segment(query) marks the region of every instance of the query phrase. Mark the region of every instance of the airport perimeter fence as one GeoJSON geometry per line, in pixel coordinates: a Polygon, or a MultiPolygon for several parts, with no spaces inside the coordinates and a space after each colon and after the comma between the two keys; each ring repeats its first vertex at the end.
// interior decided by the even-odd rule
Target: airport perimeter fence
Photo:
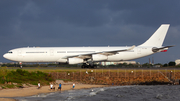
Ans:
{"type": "Polygon", "coordinates": [[[155,83],[159,84],[178,83],[179,85],[180,74],[180,70],[166,70],[168,69],[162,70],[140,70],[133,69],[135,70],[120,69],[114,70],[108,69],[110,70],[104,69],[89,69],[85,70],[81,70],[74,72],[69,72],[71,71],[65,72],[53,72],[49,73],[55,78],[53,79],[61,79],[65,81],[76,81],[87,84],[97,84],[116,85],[128,85],[147,84],[155,84],[155,83]]]}

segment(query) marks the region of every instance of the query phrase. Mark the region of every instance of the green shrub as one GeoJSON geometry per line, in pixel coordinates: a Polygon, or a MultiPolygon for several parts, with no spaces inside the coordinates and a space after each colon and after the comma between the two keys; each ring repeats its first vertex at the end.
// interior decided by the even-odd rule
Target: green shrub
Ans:
{"type": "Polygon", "coordinates": [[[31,84],[36,85],[39,83],[37,82],[41,82],[42,86],[44,84],[48,84],[50,82],[54,81],[54,79],[52,79],[51,74],[49,77],[47,73],[39,72],[41,71],[34,72],[30,72],[20,69],[15,70],[17,71],[12,71],[8,73],[7,78],[5,82],[8,82],[6,81],[11,82],[23,84],[21,83],[27,83],[31,84]]]}
{"type": "Polygon", "coordinates": [[[7,79],[8,72],[6,68],[7,67],[1,67],[0,70],[0,84],[4,84],[6,81],[6,77],[7,79]]]}
{"type": "Polygon", "coordinates": [[[16,86],[12,85],[6,85],[7,88],[14,88],[16,86]]]}

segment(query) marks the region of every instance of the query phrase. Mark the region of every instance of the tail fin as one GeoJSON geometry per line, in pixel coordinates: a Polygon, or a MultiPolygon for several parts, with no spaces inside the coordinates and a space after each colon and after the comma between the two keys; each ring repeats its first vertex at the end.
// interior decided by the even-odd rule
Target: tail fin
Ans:
{"type": "Polygon", "coordinates": [[[162,24],[156,31],[147,41],[140,45],[141,46],[152,46],[161,47],[163,43],[167,32],[170,25],[171,24],[162,24]]]}

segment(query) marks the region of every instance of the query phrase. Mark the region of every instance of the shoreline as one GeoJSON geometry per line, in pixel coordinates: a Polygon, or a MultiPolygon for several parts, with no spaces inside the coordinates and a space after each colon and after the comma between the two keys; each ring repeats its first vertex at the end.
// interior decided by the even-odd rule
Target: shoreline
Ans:
{"type": "MultiPolygon", "coordinates": [[[[0,101],[2,100],[3,101],[17,101],[12,98],[12,99],[9,97],[22,97],[31,96],[35,95],[48,93],[55,92],[60,92],[58,91],[57,90],[57,89],[59,85],[54,85],[55,89],[56,90],[51,90],[50,91],[49,86],[43,86],[39,89],[36,88],[38,87],[32,87],[22,88],[10,89],[6,89],[0,90],[0,101]]],[[[82,84],[76,83],[74,90],[81,89],[95,88],[102,87],[108,87],[108,85],[98,85],[86,84],[82,84]]],[[[72,88],[72,84],[62,84],[61,92],[62,91],[71,90],[72,88]]]]}

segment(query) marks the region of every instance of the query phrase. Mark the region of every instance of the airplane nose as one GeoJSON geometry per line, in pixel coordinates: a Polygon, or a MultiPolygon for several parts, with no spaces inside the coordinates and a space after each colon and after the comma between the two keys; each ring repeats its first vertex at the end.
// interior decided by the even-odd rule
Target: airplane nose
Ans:
{"type": "Polygon", "coordinates": [[[4,58],[9,60],[14,61],[14,58],[12,54],[9,54],[7,53],[3,55],[4,58]]]}
{"type": "Polygon", "coordinates": [[[4,54],[3,57],[7,59],[7,54],[4,54]]]}

